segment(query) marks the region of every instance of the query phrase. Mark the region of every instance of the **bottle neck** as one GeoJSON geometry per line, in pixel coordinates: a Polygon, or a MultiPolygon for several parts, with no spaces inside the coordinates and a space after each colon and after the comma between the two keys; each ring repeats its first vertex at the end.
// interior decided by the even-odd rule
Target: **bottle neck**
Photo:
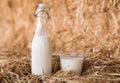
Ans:
{"type": "Polygon", "coordinates": [[[46,19],[41,17],[38,17],[37,20],[37,25],[35,35],[40,36],[45,35],[49,35],[47,34],[46,25],[46,19]]]}

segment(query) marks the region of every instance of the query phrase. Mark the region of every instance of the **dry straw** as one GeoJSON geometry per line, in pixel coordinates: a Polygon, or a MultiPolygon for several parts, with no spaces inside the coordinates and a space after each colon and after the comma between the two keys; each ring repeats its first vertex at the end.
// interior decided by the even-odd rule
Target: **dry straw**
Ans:
{"type": "Polygon", "coordinates": [[[1,13],[0,14],[0,82],[24,82],[22,83],[28,82],[32,82],[36,83],[41,82],[49,83],[47,82],[58,83],[66,82],[71,83],[77,83],[81,82],[85,83],[106,82],[116,82],[114,83],[120,82],[120,58],[119,60],[120,52],[120,0],[36,0],[32,1],[32,0],[27,1],[15,0],[0,0],[1,5],[0,6],[1,13]],[[43,76],[35,76],[31,75],[30,70],[30,48],[32,39],[35,29],[35,24],[34,11],[35,7],[40,1],[46,4],[50,7],[50,11],[51,19],[48,24],[47,28],[51,39],[52,44],[53,58],[53,72],[51,75],[43,76]],[[59,59],[58,54],[61,50],[65,53],[70,52],[80,52],[84,53],[85,57],[83,72],[81,77],[77,76],[70,71],[63,72],[65,71],[60,70],[59,59]]]}

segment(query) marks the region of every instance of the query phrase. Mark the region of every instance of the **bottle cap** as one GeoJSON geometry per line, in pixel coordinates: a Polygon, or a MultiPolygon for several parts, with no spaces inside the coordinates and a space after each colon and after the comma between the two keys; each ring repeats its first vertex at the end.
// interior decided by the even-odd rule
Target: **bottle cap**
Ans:
{"type": "Polygon", "coordinates": [[[44,9],[48,7],[44,4],[38,4],[38,8],[40,9],[44,9]]]}

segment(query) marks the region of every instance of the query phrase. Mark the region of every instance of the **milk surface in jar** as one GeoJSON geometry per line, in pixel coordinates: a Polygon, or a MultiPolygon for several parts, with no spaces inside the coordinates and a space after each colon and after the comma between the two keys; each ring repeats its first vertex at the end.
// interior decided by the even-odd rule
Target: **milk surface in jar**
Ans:
{"type": "Polygon", "coordinates": [[[37,25],[36,30],[32,43],[31,56],[32,54],[31,58],[32,62],[31,66],[33,67],[31,67],[32,73],[33,75],[37,75],[50,74],[52,70],[51,54],[51,51],[50,40],[46,30],[46,22],[49,17],[48,8],[47,6],[43,4],[39,4],[35,13],[35,15],[37,18],[37,25]]]}

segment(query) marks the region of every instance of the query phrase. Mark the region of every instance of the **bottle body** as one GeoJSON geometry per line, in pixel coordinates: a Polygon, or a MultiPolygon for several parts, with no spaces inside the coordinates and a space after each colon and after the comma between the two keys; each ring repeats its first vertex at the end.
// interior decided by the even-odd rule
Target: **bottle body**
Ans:
{"type": "Polygon", "coordinates": [[[31,67],[32,73],[33,75],[37,75],[50,74],[52,70],[52,64],[51,59],[52,61],[51,56],[51,50],[50,39],[47,33],[46,27],[46,23],[48,18],[48,15],[47,6],[46,6],[43,4],[39,4],[37,9],[35,15],[37,18],[37,24],[35,33],[32,43],[31,56],[32,54],[31,58],[32,62],[31,66],[33,67],[31,67]]]}
{"type": "Polygon", "coordinates": [[[50,74],[52,70],[51,56],[51,52],[50,41],[49,37],[46,35],[39,36],[35,35],[33,39],[32,46],[32,74],[37,75],[50,74]]]}

